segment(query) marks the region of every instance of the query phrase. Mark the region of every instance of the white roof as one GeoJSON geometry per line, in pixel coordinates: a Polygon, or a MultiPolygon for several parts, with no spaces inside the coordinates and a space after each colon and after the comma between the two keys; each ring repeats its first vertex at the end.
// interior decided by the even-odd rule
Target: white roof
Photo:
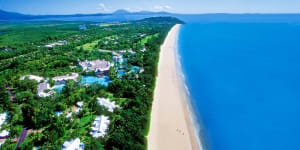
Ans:
{"type": "Polygon", "coordinates": [[[9,131],[5,130],[3,130],[2,132],[1,130],[0,137],[4,137],[9,136],[9,131]]]}
{"type": "Polygon", "coordinates": [[[72,116],[72,112],[70,112],[66,114],[67,119],[68,118],[71,118],[72,116]]]}
{"type": "Polygon", "coordinates": [[[113,112],[115,108],[119,108],[119,106],[115,104],[114,100],[113,102],[109,102],[111,101],[109,99],[101,98],[97,98],[98,102],[98,104],[107,108],[109,110],[107,111],[113,112]]]}
{"type": "MultiPolygon", "coordinates": [[[[5,122],[7,118],[7,112],[0,114],[0,128],[1,130],[2,126],[5,122]]],[[[2,130],[0,133],[0,137],[10,136],[9,135],[9,131],[5,130],[2,130]]]]}
{"type": "Polygon", "coordinates": [[[5,139],[4,141],[0,142],[0,147],[5,143],[5,139]]]}
{"type": "Polygon", "coordinates": [[[6,112],[1,114],[0,115],[0,126],[1,128],[2,124],[4,124],[7,117],[7,113],[6,112]]]}
{"type": "Polygon", "coordinates": [[[72,75],[67,74],[69,75],[67,75],[54,77],[53,80],[55,81],[70,80],[75,80],[76,81],[79,75],[77,74],[79,73],[72,73],[72,75]]]}
{"type": "Polygon", "coordinates": [[[57,111],[56,114],[58,116],[62,115],[64,113],[60,111],[57,111]]]}
{"type": "Polygon", "coordinates": [[[80,142],[80,139],[78,138],[74,139],[76,140],[72,140],[64,142],[62,149],[63,150],[83,150],[84,148],[84,144],[80,142]]]}
{"type": "Polygon", "coordinates": [[[85,102],[81,101],[76,103],[79,107],[82,107],[84,103],[85,102]]]}
{"type": "Polygon", "coordinates": [[[99,71],[108,71],[110,69],[111,65],[109,61],[107,61],[98,59],[96,60],[90,61],[84,60],[86,61],[79,62],[79,65],[84,69],[82,70],[87,70],[87,71],[91,70],[95,70],[96,72],[99,71]]]}
{"type": "Polygon", "coordinates": [[[50,89],[50,87],[49,82],[48,84],[46,80],[45,82],[39,84],[38,86],[38,90],[37,94],[41,97],[46,97],[51,95],[52,93],[53,95],[53,91],[49,91],[48,93],[45,93],[44,90],[49,89],[50,89]]]}
{"type": "Polygon", "coordinates": [[[92,127],[92,131],[90,133],[93,137],[97,138],[99,137],[103,137],[106,133],[107,130],[109,126],[109,118],[103,115],[99,116],[96,117],[92,127]]]}
{"type": "Polygon", "coordinates": [[[38,82],[42,82],[40,81],[45,79],[44,78],[39,76],[33,75],[25,75],[21,77],[20,76],[20,80],[24,80],[27,76],[30,80],[36,80],[38,82]]]}

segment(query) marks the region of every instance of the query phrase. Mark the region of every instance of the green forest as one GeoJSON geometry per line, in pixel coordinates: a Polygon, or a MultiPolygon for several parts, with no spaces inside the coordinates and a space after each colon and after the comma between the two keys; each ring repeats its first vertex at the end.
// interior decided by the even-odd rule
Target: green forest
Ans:
{"type": "Polygon", "coordinates": [[[52,150],[62,149],[64,142],[77,138],[84,144],[84,149],[96,150],[141,150],[146,149],[151,109],[159,56],[160,48],[169,30],[176,24],[184,23],[174,17],[156,17],[135,21],[107,24],[95,22],[74,22],[52,21],[30,22],[18,22],[0,23],[0,113],[7,112],[8,116],[5,123],[0,129],[9,131],[9,136],[4,139],[5,143],[1,145],[0,149],[13,150],[17,147],[23,150],[32,150],[33,148],[45,150],[52,150]],[[77,62],[103,60],[115,65],[106,73],[110,80],[107,86],[95,82],[89,85],[81,85],[81,77],[92,76],[97,78],[102,76],[91,70],[84,70],[77,62]],[[70,75],[73,73],[79,74],[78,81],[66,80],[61,91],[44,90],[51,96],[42,97],[37,94],[40,86],[47,78],[47,83],[51,86],[58,84],[54,77],[70,75]],[[96,138],[90,135],[95,117],[101,115],[108,116],[110,121],[106,134],[102,137],[96,138]],[[113,112],[98,104],[97,97],[107,98],[119,105],[113,112]],[[112,58],[115,54],[122,55],[125,62],[121,65],[112,58]],[[26,77],[21,80],[20,78],[27,75],[33,75],[44,78],[40,81],[33,80],[26,77]],[[28,132],[23,142],[17,142],[24,128],[28,132]],[[78,108],[78,102],[83,102],[83,106],[78,113],[74,112],[73,108],[78,108]],[[131,71],[134,66],[138,66],[143,71],[131,71]],[[117,76],[120,68],[126,73],[121,76],[117,76]],[[66,116],[70,112],[71,119],[66,116]],[[56,112],[63,112],[58,116],[56,112]],[[84,24],[84,30],[80,28],[84,24]]]}

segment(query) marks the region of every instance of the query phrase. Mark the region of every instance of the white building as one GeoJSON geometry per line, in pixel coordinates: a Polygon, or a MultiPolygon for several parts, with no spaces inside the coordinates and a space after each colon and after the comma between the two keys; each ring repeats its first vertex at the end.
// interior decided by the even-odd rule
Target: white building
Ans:
{"type": "Polygon", "coordinates": [[[101,98],[97,98],[98,104],[102,106],[103,106],[109,110],[107,111],[113,112],[115,108],[119,108],[119,106],[115,104],[114,100],[113,102],[109,102],[111,101],[109,99],[101,98]]]}
{"type": "Polygon", "coordinates": [[[122,55],[115,55],[117,56],[113,56],[112,59],[114,62],[119,62],[120,64],[123,63],[124,60],[123,59],[122,55]]]}
{"type": "MultiPolygon", "coordinates": [[[[27,76],[29,78],[27,79],[33,80],[37,80],[35,81],[39,82],[38,88],[37,91],[37,95],[41,97],[45,97],[49,96],[55,92],[52,90],[51,90],[49,82],[48,84],[48,79],[45,80],[44,78],[39,76],[33,75],[26,75],[21,77],[20,76],[20,80],[24,80],[27,76]],[[50,91],[46,93],[45,90],[48,90],[46,89],[50,90],[50,91]],[[45,81],[42,83],[40,83],[43,79],[45,81]]],[[[76,81],[79,76],[79,74],[77,73],[72,73],[70,76],[69,74],[67,75],[54,77],[53,80],[57,82],[65,82],[67,80],[71,80],[69,79],[76,81]]]]}
{"type": "Polygon", "coordinates": [[[66,114],[66,118],[71,119],[72,117],[72,112],[70,112],[66,114]]]}
{"type": "Polygon", "coordinates": [[[78,107],[73,111],[78,115],[80,113],[78,112],[82,110],[82,105],[83,107],[84,102],[80,101],[80,102],[75,103],[78,104],[76,105],[80,107],[78,107]]]}
{"type": "MultiPolygon", "coordinates": [[[[8,114],[7,116],[7,112],[0,114],[0,129],[2,129],[2,125],[5,124],[8,114]]],[[[9,131],[5,130],[1,130],[0,134],[0,138],[4,138],[9,136],[9,131]]]]}
{"type": "Polygon", "coordinates": [[[84,150],[84,146],[86,146],[82,143],[81,143],[79,138],[76,138],[76,139],[64,142],[63,147],[62,145],[62,150],[84,150]]]}
{"type": "Polygon", "coordinates": [[[44,78],[39,76],[33,75],[25,75],[21,77],[20,76],[20,80],[24,80],[27,76],[28,78],[28,79],[32,80],[36,80],[38,82],[42,82],[40,81],[44,80],[44,78]]]}
{"type": "Polygon", "coordinates": [[[127,52],[134,55],[137,53],[135,52],[130,48],[129,50],[121,50],[119,51],[121,54],[127,52]]]}
{"type": "Polygon", "coordinates": [[[5,143],[5,139],[4,141],[0,142],[0,147],[5,143]]]}
{"type": "Polygon", "coordinates": [[[51,91],[50,91],[47,93],[44,91],[51,88],[50,87],[49,82],[48,84],[46,80],[45,82],[39,84],[38,87],[37,95],[41,97],[45,97],[49,96],[55,92],[51,91]]]}
{"type": "Polygon", "coordinates": [[[102,60],[96,59],[98,60],[88,61],[87,60],[80,62],[82,61],[79,61],[79,65],[83,68],[83,70],[87,71],[91,71],[92,70],[96,72],[108,72],[111,66],[111,65],[109,61],[102,60]]]}
{"type": "Polygon", "coordinates": [[[81,109],[82,107],[84,103],[85,102],[81,101],[76,103],[81,109]]]}
{"type": "Polygon", "coordinates": [[[69,43],[65,40],[56,42],[46,45],[45,46],[45,47],[50,48],[52,48],[56,46],[61,46],[69,43]]]}
{"type": "Polygon", "coordinates": [[[145,46],[141,51],[141,52],[145,52],[146,50],[145,46]]]}
{"type": "Polygon", "coordinates": [[[51,79],[57,82],[69,80],[72,80],[77,81],[77,79],[79,75],[78,73],[72,73],[71,75],[67,74],[69,75],[59,76],[53,78],[51,79]]]}
{"type": "Polygon", "coordinates": [[[50,89],[50,85],[46,82],[48,81],[46,79],[43,83],[39,83],[43,80],[44,80],[44,78],[39,76],[33,75],[27,75],[20,77],[20,80],[24,80],[25,78],[29,78],[28,79],[37,81],[39,84],[38,83],[37,95],[39,95],[41,97],[45,97],[49,96],[54,92],[49,91],[47,94],[45,91],[46,89],[50,89]]]}
{"type": "Polygon", "coordinates": [[[103,137],[106,133],[106,132],[109,127],[109,122],[110,122],[108,118],[108,117],[101,115],[102,116],[97,116],[94,122],[92,127],[92,131],[90,133],[93,137],[97,138],[99,137],[103,137]]]}
{"type": "Polygon", "coordinates": [[[59,111],[55,112],[57,116],[60,116],[64,113],[62,111],[59,111]]]}

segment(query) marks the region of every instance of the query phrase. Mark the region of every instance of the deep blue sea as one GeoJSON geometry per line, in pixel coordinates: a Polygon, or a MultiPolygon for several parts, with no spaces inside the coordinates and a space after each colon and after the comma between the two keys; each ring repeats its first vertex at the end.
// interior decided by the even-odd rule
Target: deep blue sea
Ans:
{"type": "Polygon", "coordinates": [[[300,150],[300,24],[292,23],[210,23],[204,24],[196,23],[183,25],[180,31],[179,40],[179,53],[186,80],[191,96],[191,102],[194,107],[198,120],[204,128],[203,137],[205,142],[209,149],[214,150],[300,150]]]}

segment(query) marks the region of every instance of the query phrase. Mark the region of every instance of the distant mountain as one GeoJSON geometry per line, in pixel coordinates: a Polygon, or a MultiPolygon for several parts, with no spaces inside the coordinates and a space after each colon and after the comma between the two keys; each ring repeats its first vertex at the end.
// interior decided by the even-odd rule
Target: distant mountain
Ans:
{"type": "Polygon", "coordinates": [[[112,14],[117,15],[167,15],[172,13],[165,12],[161,11],[163,12],[156,12],[146,11],[132,12],[122,9],[116,11],[112,14]]]}
{"type": "Polygon", "coordinates": [[[132,12],[122,9],[109,14],[100,14],[102,13],[94,14],[84,14],[62,15],[28,15],[19,13],[11,12],[0,10],[0,21],[15,21],[38,20],[49,20],[72,21],[91,21],[108,22],[125,21],[138,20],[151,17],[168,16],[175,17],[185,22],[199,22],[203,23],[212,22],[300,22],[300,14],[228,14],[224,13],[208,14],[177,14],[166,12],[154,12],[148,11],[132,12]]]}
{"type": "Polygon", "coordinates": [[[11,12],[0,10],[0,21],[20,21],[38,19],[57,18],[61,18],[78,17],[97,16],[105,16],[109,15],[118,16],[122,16],[127,15],[125,16],[136,15],[147,15],[151,16],[166,15],[170,14],[171,13],[163,12],[154,12],[146,11],[134,12],[130,12],[126,10],[122,9],[121,9],[109,14],[104,14],[100,13],[94,14],[82,14],[64,15],[28,15],[19,13],[11,12]]]}
{"type": "Polygon", "coordinates": [[[26,15],[18,13],[13,12],[9,12],[1,10],[0,11],[0,21],[13,20],[26,20],[35,18],[31,15],[26,15]]]}
{"type": "Polygon", "coordinates": [[[118,10],[114,12],[113,13],[113,14],[118,15],[125,15],[130,14],[132,13],[128,11],[123,9],[119,9],[121,10],[118,10]]]}
{"type": "Polygon", "coordinates": [[[71,17],[78,17],[95,16],[99,16],[112,15],[110,14],[100,14],[102,13],[94,14],[82,14],[64,15],[28,15],[19,13],[11,12],[0,10],[0,21],[20,21],[36,19],[56,18],[71,17]]]}

